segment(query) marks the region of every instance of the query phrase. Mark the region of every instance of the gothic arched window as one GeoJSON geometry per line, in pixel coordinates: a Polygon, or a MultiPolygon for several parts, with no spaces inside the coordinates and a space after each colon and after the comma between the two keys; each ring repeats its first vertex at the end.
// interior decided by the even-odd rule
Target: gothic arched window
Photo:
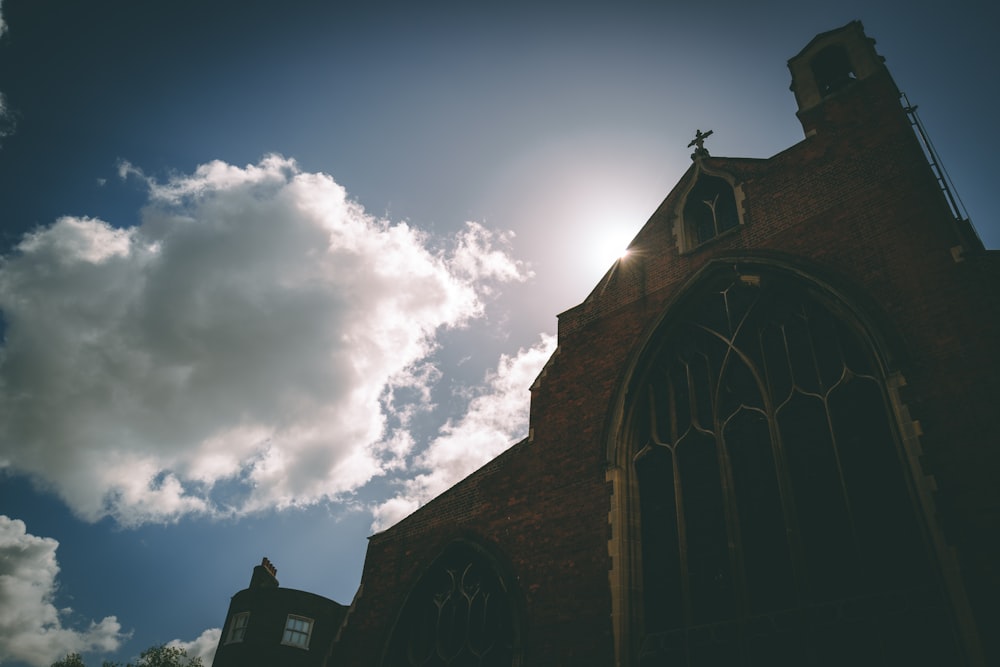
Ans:
{"type": "Polygon", "coordinates": [[[482,548],[470,542],[461,540],[452,543],[424,574],[410,593],[394,628],[383,665],[387,667],[511,667],[519,664],[520,636],[513,594],[492,557],[482,548]]]}
{"type": "Polygon", "coordinates": [[[635,389],[630,409],[632,474],[638,489],[642,621],[640,665],[735,665],[958,664],[949,609],[942,596],[934,564],[905,474],[873,350],[844,316],[793,279],[766,274],[749,278],[730,273],[676,312],[635,389]]]}
{"type": "Polygon", "coordinates": [[[740,224],[739,213],[732,185],[723,178],[700,172],[693,187],[687,194],[682,212],[689,248],[705,242],[740,224]]]}

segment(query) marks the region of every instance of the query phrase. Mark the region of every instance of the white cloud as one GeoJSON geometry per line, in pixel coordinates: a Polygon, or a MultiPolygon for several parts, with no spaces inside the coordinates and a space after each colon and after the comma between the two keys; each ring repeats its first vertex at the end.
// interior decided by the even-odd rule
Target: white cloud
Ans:
{"type": "MultiPolygon", "coordinates": [[[[0,140],[14,132],[14,116],[8,105],[6,98],[2,92],[0,92],[0,140]]],[[[3,2],[0,0],[0,38],[4,35],[7,30],[7,25],[3,17],[3,2]]]]}
{"type": "Polygon", "coordinates": [[[15,115],[8,105],[6,97],[0,91],[0,141],[14,132],[15,128],[15,115]]]}
{"type": "Polygon", "coordinates": [[[208,667],[212,665],[216,651],[222,632],[220,628],[212,628],[206,630],[198,637],[190,642],[186,642],[179,640],[171,640],[167,645],[173,647],[177,647],[185,650],[190,658],[201,658],[202,664],[208,667]]]}
{"type": "Polygon", "coordinates": [[[543,335],[540,341],[529,349],[521,348],[515,356],[502,355],[496,370],[486,377],[487,389],[471,401],[467,412],[459,421],[446,423],[440,434],[416,460],[416,466],[425,471],[402,483],[403,491],[373,509],[374,521],[372,529],[378,531],[392,525],[502,452],[526,433],[530,403],[529,388],[555,349],[556,337],[543,335]]]}
{"type": "Polygon", "coordinates": [[[64,626],[64,619],[73,612],[68,609],[58,610],[52,602],[57,589],[56,578],[60,569],[56,559],[57,540],[27,534],[24,522],[0,514],[0,662],[17,661],[40,667],[44,667],[72,652],[114,652],[127,637],[115,616],[107,616],[99,622],[91,621],[86,629],[79,630],[64,626]]]}
{"type": "Polygon", "coordinates": [[[7,325],[0,359],[0,463],[55,490],[80,517],[93,521],[109,514],[124,525],[173,520],[190,513],[236,513],[309,504],[357,489],[375,476],[398,467],[414,443],[398,433],[387,433],[387,417],[400,418],[413,407],[390,404],[395,390],[435,380],[427,365],[438,332],[483,315],[483,297],[497,282],[523,279],[528,272],[504,251],[505,239],[472,222],[444,249],[415,228],[370,217],[328,175],[302,172],[292,160],[271,156],[243,168],[215,161],[161,183],[124,163],[120,173],[144,178],[151,198],[139,225],[121,230],[95,218],[65,217],[24,237],[14,253],[0,259],[0,307],[7,325]]]}

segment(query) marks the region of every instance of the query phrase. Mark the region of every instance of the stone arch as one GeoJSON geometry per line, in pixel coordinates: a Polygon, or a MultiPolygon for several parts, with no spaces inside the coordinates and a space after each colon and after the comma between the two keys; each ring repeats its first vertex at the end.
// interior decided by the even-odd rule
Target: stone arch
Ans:
{"type": "Polygon", "coordinates": [[[453,667],[469,665],[488,667],[516,667],[521,664],[522,617],[518,593],[509,570],[492,550],[476,539],[460,538],[450,542],[424,572],[409,592],[393,627],[382,663],[383,667],[453,667]]]}
{"type": "Polygon", "coordinates": [[[892,394],[891,345],[873,319],[831,285],[788,263],[756,259],[712,262],[685,287],[646,338],[621,388],[609,437],[609,479],[614,485],[611,538],[613,611],[619,664],[867,664],[958,664],[962,661],[934,534],[930,525],[892,394]]]}
{"type": "Polygon", "coordinates": [[[816,84],[821,96],[825,97],[838,91],[857,79],[855,69],[845,48],[840,44],[831,44],[818,52],[810,61],[810,65],[816,84]]]}
{"type": "Polygon", "coordinates": [[[678,222],[675,234],[678,238],[680,252],[688,252],[738,227],[743,224],[743,196],[742,188],[730,174],[708,168],[699,161],[695,163],[695,171],[678,202],[675,215],[678,222]]]}

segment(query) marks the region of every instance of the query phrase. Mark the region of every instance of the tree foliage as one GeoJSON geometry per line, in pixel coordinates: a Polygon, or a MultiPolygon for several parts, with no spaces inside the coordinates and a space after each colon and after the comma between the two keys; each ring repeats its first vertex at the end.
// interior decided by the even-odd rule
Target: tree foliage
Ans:
{"type": "Polygon", "coordinates": [[[64,658],[52,664],[51,667],[86,667],[79,653],[70,653],[64,658]]]}
{"type": "MultiPolygon", "coordinates": [[[[188,656],[186,650],[175,646],[159,645],[148,648],[140,654],[137,662],[124,664],[117,662],[104,661],[101,667],[204,667],[201,658],[188,656]]],[[[51,667],[87,667],[79,653],[70,653],[64,658],[52,664],[51,667]]]]}

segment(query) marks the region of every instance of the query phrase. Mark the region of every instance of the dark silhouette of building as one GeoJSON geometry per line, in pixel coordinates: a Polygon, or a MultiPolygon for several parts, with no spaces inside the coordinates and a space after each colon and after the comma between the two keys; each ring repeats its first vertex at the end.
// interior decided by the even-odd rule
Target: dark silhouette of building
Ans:
{"type": "Polygon", "coordinates": [[[279,587],[275,567],[265,558],[254,569],[249,587],[235,594],[232,598],[213,663],[213,667],[244,667],[258,665],[289,667],[319,667],[323,664],[334,635],[345,615],[346,607],[324,597],[308,592],[279,587]]]}
{"type": "Polygon", "coordinates": [[[999,665],[1000,437],[995,404],[1000,394],[1000,254],[984,249],[966,218],[957,210],[915,119],[859,21],[817,36],[788,63],[805,140],[768,159],[712,157],[699,129],[691,166],[608,273],[581,304],[559,316],[559,347],[533,385],[528,437],[393,527],[370,538],[361,584],[331,646],[327,665],[437,666],[480,665],[999,665]]]}

